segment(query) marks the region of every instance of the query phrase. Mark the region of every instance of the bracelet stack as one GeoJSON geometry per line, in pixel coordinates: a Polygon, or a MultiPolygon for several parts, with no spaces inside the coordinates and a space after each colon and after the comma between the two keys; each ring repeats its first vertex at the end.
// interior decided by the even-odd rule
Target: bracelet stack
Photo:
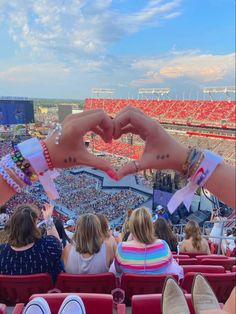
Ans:
{"type": "MultiPolygon", "coordinates": [[[[12,154],[9,154],[3,157],[0,162],[0,175],[5,182],[17,193],[19,193],[27,186],[31,186],[34,181],[38,180],[39,174],[34,170],[34,165],[27,160],[22,154],[17,145],[12,154]]],[[[42,157],[45,161],[45,165],[44,171],[39,175],[44,175],[42,174],[49,169],[52,170],[54,169],[49,153],[48,149],[45,142],[41,142],[42,157]]]]}
{"type": "Polygon", "coordinates": [[[182,166],[182,170],[183,178],[186,180],[194,174],[199,166],[204,157],[204,155],[202,151],[199,151],[195,148],[193,148],[189,147],[189,151],[186,160],[182,166]]]}

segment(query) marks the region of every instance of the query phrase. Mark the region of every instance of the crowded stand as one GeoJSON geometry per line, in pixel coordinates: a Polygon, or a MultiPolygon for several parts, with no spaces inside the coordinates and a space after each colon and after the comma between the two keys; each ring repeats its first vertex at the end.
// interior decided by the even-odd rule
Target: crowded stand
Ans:
{"type": "MultiPolygon", "coordinates": [[[[65,169],[64,161],[76,150],[80,159],[84,152],[84,145],[74,146],[72,128],[63,128],[62,134],[57,130],[44,141],[45,148],[43,155],[50,170],[50,165],[60,168],[54,182],[60,197],[50,201],[50,195],[43,185],[33,181],[33,186],[18,176],[17,163],[9,168],[2,160],[0,176],[0,201],[7,209],[9,218],[2,231],[6,236],[0,245],[0,302],[14,307],[16,303],[35,304],[32,294],[40,294],[46,298],[45,293],[55,287],[58,295],[54,297],[54,305],[48,303],[58,311],[61,303],[62,293],[71,293],[78,294],[67,300],[74,300],[87,309],[89,302],[83,293],[99,293],[104,303],[106,296],[111,298],[111,309],[115,303],[118,313],[123,314],[131,306],[134,312],[137,295],[144,298],[151,294],[158,294],[157,301],[162,293],[162,312],[158,309],[156,313],[169,314],[168,294],[179,296],[185,301],[174,306],[188,308],[185,297],[188,301],[192,286],[193,299],[203,295],[202,288],[208,303],[212,303],[212,309],[220,307],[219,303],[226,303],[234,291],[236,271],[235,246],[235,227],[231,225],[224,229],[228,223],[227,219],[211,220],[215,227],[228,234],[221,233],[205,235],[196,221],[190,220],[178,236],[169,220],[159,217],[154,223],[150,210],[142,205],[148,200],[147,194],[130,188],[104,188],[100,177],[84,171],[74,174],[79,168],[73,163],[69,169],[65,169]],[[74,227],[71,237],[60,236],[55,221],[52,217],[56,217],[65,228],[74,227]],[[26,280],[43,280],[44,276],[49,279],[50,285],[35,285],[34,290],[26,280]],[[216,254],[214,243],[215,236],[223,238],[220,254],[216,254]],[[13,192],[16,186],[14,180],[22,186],[22,191],[13,192]],[[23,283],[13,292],[12,288],[21,278],[23,283]],[[68,215],[62,214],[64,207],[68,215]],[[60,142],[61,135],[65,141],[60,142]],[[111,223],[118,220],[117,225],[111,223]],[[71,144],[66,147],[65,142],[71,144]],[[109,228],[114,225],[114,230],[109,228]]],[[[164,158],[157,158],[158,150],[152,155],[155,165],[148,160],[142,167],[141,159],[144,143],[134,134],[131,145],[126,136],[119,132],[119,121],[113,134],[115,141],[119,136],[120,140],[111,145],[96,137],[92,137],[89,151],[96,154],[95,160],[86,152],[86,165],[106,172],[111,178],[118,180],[129,174],[134,174],[137,184],[151,186],[155,177],[145,172],[149,169],[170,169],[183,172],[186,178],[192,178],[203,161],[208,158],[215,166],[206,177],[204,186],[218,196],[234,210],[235,204],[233,197],[235,182],[233,167],[223,162],[220,156],[201,153],[200,148],[209,148],[215,152],[221,152],[228,160],[235,159],[235,155],[227,143],[236,143],[230,140],[214,139],[213,150],[210,142],[199,137],[188,152],[187,147],[193,138],[176,132],[177,142],[155,122],[155,135],[161,133],[164,139],[161,149],[166,152],[164,158]],[[171,162],[170,154],[180,159],[178,166],[171,162]],[[105,153],[106,159],[99,159],[99,152],[105,153]],[[227,183],[229,194],[224,188],[227,183]],[[183,165],[189,169],[186,173],[183,165]],[[110,169],[112,163],[115,170],[110,169]]],[[[165,101],[161,102],[159,108],[150,112],[150,101],[137,107],[152,116],[158,112],[169,119],[186,119],[189,103],[180,106],[180,101],[170,102],[170,106],[180,109],[172,117],[164,111],[165,101]]],[[[97,125],[95,114],[92,121],[89,114],[77,119],[83,133],[78,133],[76,138],[83,144],[83,136],[97,125]],[[89,131],[83,122],[91,125],[89,131]]],[[[142,125],[139,132],[145,131],[147,150],[156,147],[157,142],[149,143],[153,129],[149,131],[150,119],[145,115],[138,115],[142,125]]],[[[2,141],[0,159],[9,153],[13,161],[19,154],[19,150],[13,150],[12,141],[2,141]]],[[[113,109],[102,100],[106,113],[114,115],[125,106],[125,101],[113,102],[113,109]]],[[[107,120],[106,133],[112,128],[111,119],[105,113],[100,113],[102,119],[107,120]]],[[[22,313],[24,304],[18,304],[12,313],[22,313]]],[[[86,109],[94,108],[94,104],[90,104],[90,100],[86,100],[86,109]]],[[[4,305],[0,305],[0,312],[5,314],[6,309],[4,305]]],[[[136,112],[129,109],[128,114],[135,116],[136,112]]],[[[234,104],[227,103],[229,112],[234,104]]],[[[215,104],[220,112],[221,102],[215,104]]],[[[97,99],[95,103],[98,108],[101,103],[97,99]]],[[[197,121],[200,116],[193,112],[197,121]]],[[[200,313],[196,308],[191,313],[200,313]]]]}
{"type": "Polygon", "coordinates": [[[96,108],[101,108],[109,114],[114,115],[128,105],[130,105],[140,109],[150,116],[157,118],[162,122],[179,124],[202,126],[204,123],[206,126],[222,128],[222,118],[224,121],[224,128],[231,128],[235,129],[236,116],[235,115],[235,101],[206,101],[198,100],[200,101],[192,100],[145,100],[123,99],[94,99],[85,99],[85,110],[96,108]]]}

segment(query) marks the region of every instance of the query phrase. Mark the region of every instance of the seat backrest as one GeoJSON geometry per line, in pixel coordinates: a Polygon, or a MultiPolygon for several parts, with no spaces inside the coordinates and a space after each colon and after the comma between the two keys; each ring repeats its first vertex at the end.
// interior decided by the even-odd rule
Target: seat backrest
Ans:
{"type": "Polygon", "coordinates": [[[207,255],[207,253],[201,252],[180,252],[179,256],[180,255],[187,255],[191,258],[196,258],[197,255],[207,255]]]}
{"type": "MultiPolygon", "coordinates": [[[[121,280],[121,287],[125,292],[125,303],[130,306],[131,299],[133,295],[148,294],[154,294],[161,293],[162,291],[165,280],[168,275],[165,274],[161,275],[147,275],[127,274],[123,274],[121,280]]],[[[178,276],[176,275],[171,275],[177,280],[178,280],[178,276]]]]}
{"type": "MultiPolygon", "coordinates": [[[[86,314],[102,313],[103,314],[112,314],[113,306],[113,300],[112,296],[107,294],[79,293],[72,293],[78,295],[82,298],[86,309],[86,314]]],[[[66,296],[68,296],[68,293],[53,293],[49,294],[37,294],[30,296],[30,300],[34,298],[34,297],[38,297],[40,296],[44,298],[48,303],[51,311],[51,314],[57,314],[60,307],[62,303],[66,296]]],[[[70,313],[73,314],[75,313],[70,313]]]]}
{"type": "Polygon", "coordinates": [[[233,265],[231,269],[231,272],[236,272],[236,265],[233,265]]]}
{"type": "Polygon", "coordinates": [[[201,262],[202,265],[219,265],[224,267],[226,271],[227,270],[231,270],[232,266],[236,264],[236,258],[219,259],[205,258],[207,259],[202,259],[201,262]]]}
{"type": "Polygon", "coordinates": [[[48,273],[39,273],[41,274],[23,275],[0,275],[0,298],[1,302],[5,303],[8,305],[13,305],[17,303],[23,303],[27,302],[30,296],[35,293],[45,293],[52,289],[53,289],[53,285],[51,277],[48,273]]]}
{"type": "MultiPolygon", "coordinates": [[[[230,273],[232,272],[228,273],[202,273],[204,276],[208,281],[215,293],[219,302],[225,303],[235,285],[235,279],[236,273],[230,273]]],[[[185,276],[182,282],[181,287],[188,293],[192,292],[191,291],[193,280],[196,273],[188,272],[185,276]]]]}
{"type": "Polygon", "coordinates": [[[178,254],[180,255],[176,254],[173,254],[173,258],[178,259],[186,259],[191,258],[187,255],[182,255],[178,254]]]}
{"type": "Polygon", "coordinates": [[[195,258],[190,258],[186,259],[179,259],[178,261],[179,265],[196,265],[197,263],[197,259],[195,258]]]}
{"type": "MultiPolygon", "coordinates": [[[[162,314],[162,295],[160,294],[149,294],[145,295],[134,295],[132,298],[132,314],[145,314],[143,313],[152,314],[162,314]]],[[[190,313],[191,314],[195,314],[194,308],[193,307],[191,298],[191,294],[185,294],[186,299],[189,307],[190,313]]]]}
{"type": "Polygon", "coordinates": [[[184,274],[185,274],[189,272],[193,272],[200,273],[200,272],[205,273],[225,273],[225,268],[223,266],[207,265],[185,265],[183,266],[184,274]]]}
{"type": "Polygon", "coordinates": [[[59,273],[56,283],[56,288],[63,292],[98,293],[110,294],[112,290],[116,287],[116,279],[114,274],[110,272],[105,273],[95,274],[77,274],[59,273]]]}
{"type": "Polygon", "coordinates": [[[196,257],[199,263],[200,262],[202,262],[200,261],[207,258],[214,259],[228,259],[228,257],[223,255],[209,254],[211,255],[197,255],[196,257]]]}

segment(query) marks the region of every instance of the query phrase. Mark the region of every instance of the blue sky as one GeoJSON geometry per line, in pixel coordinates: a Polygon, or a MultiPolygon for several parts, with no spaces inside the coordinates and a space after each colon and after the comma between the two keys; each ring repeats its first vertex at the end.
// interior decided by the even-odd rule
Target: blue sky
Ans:
{"type": "Polygon", "coordinates": [[[235,86],[235,0],[229,0],[41,0],[0,0],[0,96],[21,96],[51,98],[70,98],[83,99],[92,95],[91,91],[92,87],[111,88],[115,90],[114,97],[138,97],[138,89],[146,87],[171,87],[170,98],[202,98],[201,91],[204,86],[235,86]]]}

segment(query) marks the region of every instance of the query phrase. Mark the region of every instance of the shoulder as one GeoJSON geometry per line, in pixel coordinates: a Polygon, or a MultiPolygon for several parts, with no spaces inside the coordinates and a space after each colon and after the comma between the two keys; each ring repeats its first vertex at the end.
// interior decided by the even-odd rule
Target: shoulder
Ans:
{"type": "Polygon", "coordinates": [[[10,249],[10,245],[8,244],[0,244],[0,252],[9,251],[10,249]]]}

